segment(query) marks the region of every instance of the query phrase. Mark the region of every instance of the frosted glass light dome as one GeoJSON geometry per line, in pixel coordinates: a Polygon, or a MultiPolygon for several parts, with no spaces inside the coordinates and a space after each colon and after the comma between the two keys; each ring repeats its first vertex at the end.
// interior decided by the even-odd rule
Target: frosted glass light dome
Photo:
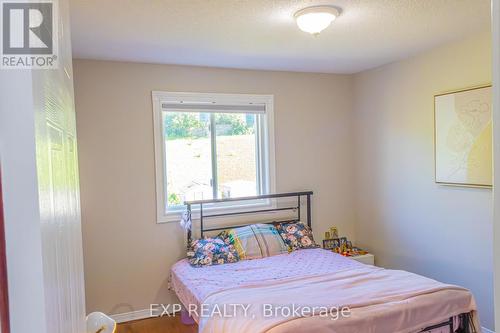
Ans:
{"type": "Polygon", "coordinates": [[[339,10],[333,7],[325,6],[314,6],[305,8],[296,12],[294,16],[296,20],[297,25],[302,31],[310,33],[316,35],[328,27],[340,14],[339,10]]]}

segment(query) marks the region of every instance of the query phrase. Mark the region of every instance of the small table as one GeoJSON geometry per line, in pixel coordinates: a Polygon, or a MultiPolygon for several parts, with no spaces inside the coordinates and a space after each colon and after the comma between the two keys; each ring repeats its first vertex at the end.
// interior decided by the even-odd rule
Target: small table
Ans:
{"type": "Polygon", "coordinates": [[[367,254],[355,256],[347,257],[359,262],[370,265],[374,265],[375,263],[375,258],[373,254],[369,253],[367,253],[367,254]]]}

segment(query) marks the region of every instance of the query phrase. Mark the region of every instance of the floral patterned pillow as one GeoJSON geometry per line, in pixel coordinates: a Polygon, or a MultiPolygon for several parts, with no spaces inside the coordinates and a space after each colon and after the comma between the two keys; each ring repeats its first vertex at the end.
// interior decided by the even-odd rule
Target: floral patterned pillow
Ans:
{"type": "Polygon", "coordinates": [[[193,240],[187,254],[189,262],[192,266],[198,267],[215,265],[235,262],[239,261],[239,257],[234,245],[230,242],[229,238],[223,237],[223,235],[216,236],[218,237],[193,240]]]}
{"type": "Polygon", "coordinates": [[[297,222],[293,223],[280,223],[276,225],[277,229],[284,241],[290,248],[292,250],[311,248],[315,248],[319,247],[314,241],[312,231],[308,226],[301,222],[297,222]]]}

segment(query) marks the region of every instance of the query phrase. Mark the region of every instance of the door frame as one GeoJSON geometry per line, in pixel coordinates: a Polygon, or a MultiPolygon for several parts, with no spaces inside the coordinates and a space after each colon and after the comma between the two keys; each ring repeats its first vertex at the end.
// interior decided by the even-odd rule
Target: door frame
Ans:
{"type": "Polygon", "coordinates": [[[0,333],[10,333],[9,303],[8,292],[7,267],[6,250],[5,232],[5,228],[3,208],[2,183],[2,179],[1,168],[0,166],[0,333]]]}
{"type": "Polygon", "coordinates": [[[492,50],[493,54],[492,58],[493,78],[493,146],[494,168],[493,207],[493,246],[494,276],[495,330],[500,332],[500,195],[497,191],[500,187],[500,0],[492,0],[491,4],[492,12],[492,50]]]}

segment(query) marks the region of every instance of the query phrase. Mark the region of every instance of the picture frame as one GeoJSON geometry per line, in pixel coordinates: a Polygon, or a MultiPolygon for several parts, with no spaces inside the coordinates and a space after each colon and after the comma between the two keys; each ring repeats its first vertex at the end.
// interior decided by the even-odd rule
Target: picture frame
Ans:
{"type": "Polygon", "coordinates": [[[456,186],[491,188],[493,175],[492,134],[492,95],[491,84],[440,93],[434,96],[434,146],[435,168],[435,182],[438,184],[456,186]]]}
{"type": "Polygon", "coordinates": [[[337,238],[338,238],[338,228],[336,227],[331,227],[330,230],[330,235],[332,239],[337,238]]]}
{"type": "Polygon", "coordinates": [[[338,238],[333,238],[335,239],[327,239],[323,240],[323,248],[329,250],[334,250],[334,249],[339,247],[340,243],[338,238]]]}

